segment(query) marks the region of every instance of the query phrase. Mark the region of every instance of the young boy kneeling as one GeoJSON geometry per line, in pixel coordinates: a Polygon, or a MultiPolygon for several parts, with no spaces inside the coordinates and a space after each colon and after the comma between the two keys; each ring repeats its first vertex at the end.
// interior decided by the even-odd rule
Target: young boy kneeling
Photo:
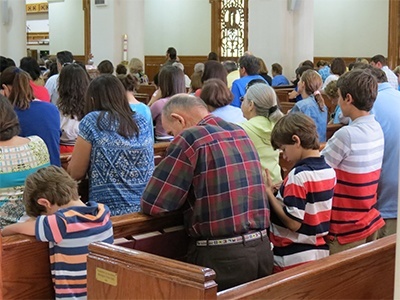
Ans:
{"type": "Polygon", "coordinates": [[[329,230],[334,187],[336,183],[335,171],[327,164],[319,152],[319,139],[314,121],[302,113],[291,113],[280,119],[276,124],[271,135],[271,142],[273,147],[282,151],[285,159],[296,164],[285,179],[276,197],[273,193],[273,185],[267,169],[266,173],[266,181],[267,193],[271,208],[271,216],[270,239],[274,246],[274,272],[282,271],[310,261],[329,256],[329,248],[324,239],[329,230]]]}
{"type": "Polygon", "coordinates": [[[76,182],[61,167],[51,166],[39,170],[26,178],[23,200],[27,214],[32,217],[37,217],[26,222],[13,224],[4,228],[2,232],[3,236],[19,233],[34,236],[40,241],[49,242],[51,267],[56,296],[57,299],[65,298],[86,299],[86,265],[89,243],[100,241],[113,243],[113,232],[109,209],[105,205],[94,202],[88,202],[86,206],[79,198],[76,182]]]}

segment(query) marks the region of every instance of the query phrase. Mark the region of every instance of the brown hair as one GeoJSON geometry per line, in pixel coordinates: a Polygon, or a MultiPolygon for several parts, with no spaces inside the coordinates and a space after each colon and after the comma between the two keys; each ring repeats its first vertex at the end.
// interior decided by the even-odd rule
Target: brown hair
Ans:
{"type": "Polygon", "coordinates": [[[227,85],[227,76],[228,74],[225,68],[220,62],[216,61],[206,61],[204,64],[204,69],[201,80],[203,83],[209,79],[213,78],[217,78],[221,80],[227,85]]]}
{"type": "Polygon", "coordinates": [[[26,178],[23,196],[23,201],[27,214],[32,217],[40,216],[46,212],[46,208],[36,202],[38,199],[43,198],[47,199],[51,204],[61,206],[68,204],[72,200],[77,200],[79,199],[77,182],[71,178],[65,170],[60,167],[54,166],[50,166],[45,168],[40,169],[26,178]]]}
{"type": "Polygon", "coordinates": [[[319,91],[321,89],[322,85],[322,79],[318,72],[312,69],[305,70],[301,77],[301,81],[304,82],[305,86],[305,91],[307,95],[313,95],[319,106],[321,112],[325,110],[325,103],[323,98],[319,91]]]}
{"type": "Polygon", "coordinates": [[[7,98],[0,94],[0,141],[5,141],[9,140],[20,133],[20,127],[18,118],[15,112],[13,107],[7,98]]]}
{"type": "Polygon", "coordinates": [[[366,69],[364,70],[360,69],[356,69],[343,75],[339,78],[337,82],[337,86],[343,99],[348,94],[352,95],[353,100],[353,104],[357,109],[369,112],[371,110],[377,96],[378,88],[377,80],[372,74],[370,70],[366,69]]]}
{"type": "Polygon", "coordinates": [[[225,106],[231,103],[234,97],[232,93],[228,88],[226,84],[221,80],[216,78],[212,78],[204,82],[201,92],[200,97],[206,104],[212,107],[217,108],[225,106]]]}
{"type": "Polygon", "coordinates": [[[126,75],[121,74],[116,77],[120,80],[124,87],[126,91],[135,92],[136,92],[139,87],[140,84],[136,76],[134,76],[130,74],[124,74],[126,75]]]}
{"type": "Polygon", "coordinates": [[[59,98],[57,106],[62,114],[66,116],[70,116],[72,118],[77,117],[79,121],[84,117],[85,113],[84,109],[85,107],[85,94],[87,90],[89,83],[89,78],[87,73],[82,67],[75,63],[64,66],[61,70],[58,81],[59,81],[58,88],[59,98]]]}
{"type": "Polygon", "coordinates": [[[96,78],[91,82],[85,95],[86,103],[85,112],[89,113],[93,111],[100,111],[97,121],[97,125],[100,130],[112,130],[113,126],[118,126],[117,133],[125,138],[129,138],[139,133],[139,129],[132,115],[134,114],[131,109],[127,100],[125,88],[120,81],[114,75],[106,74],[96,78]],[[100,122],[103,120],[104,118],[104,122],[100,122]]]}
{"type": "Polygon", "coordinates": [[[29,108],[31,102],[34,98],[33,91],[30,85],[30,77],[28,73],[19,68],[11,66],[13,67],[9,67],[2,72],[0,76],[0,85],[7,85],[11,87],[11,92],[8,98],[14,106],[20,109],[25,110],[29,108]]]}
{"type": "Polygon", "coordinates": [[[185,81],[184,74],[182,70],[175,66],[169,65],[165,65],[161,70],[158,77],[159,84],[162,95],[162,98],[173,96],[173,95],[186,92],[185,81]]]}
{"type": "Polygon", "coordinates": [[[296,134],[300,139],[301,143],[301,147],[305,149],[311,149],[315,150],[319,149],[319,139],[317,129],[315,123],[311,118],[304,114],[300,112],[296,112],[286,115],[278,120],[273,129],[271,135],[271,142],[273,149],[279,149],[283,145],[291,145],[296,144],[292,137],[296,134]]]}

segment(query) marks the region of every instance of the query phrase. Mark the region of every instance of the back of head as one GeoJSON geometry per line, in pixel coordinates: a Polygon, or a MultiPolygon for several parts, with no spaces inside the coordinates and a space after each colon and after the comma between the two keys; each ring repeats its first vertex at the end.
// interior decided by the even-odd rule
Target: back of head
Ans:
{"type": "Polygon", "coordinates": [[[184,72],[184,65],[182,63],[178,62],[174,62],[172,65],[179,68],[180,69],[184,72]]]}
{"type": "Polygon", "coordinates": [[[204,71],[202,76],[202,80],[203,84],[206,80],[213,78],[217,78],[221,80],[227,85],[227,77],[228,73],[224,67],[220,62],[216,61],[206,61],[204,64],[204,71]]]}
{"type": "Polygon", "coordinates": [[[326,66],[328,66],[328,62],[324,60],[319,60],[316,65],[318,68],[326,66]]]}
{"type": "Polygon", "coordinates": [[[233,94],[228,88],[226,84],[221,80],[217,78],[213,78],[204,82],[201,92],[200,97],[206,104],[214,108],[222,107],[228,105],[232,102],[233,98],[233,94]]]}
{"type": "Polygon", "coordinates": [[[272,67],[272,72],[276,74],[282,75],[283,70],[282,66],[278,63],[273,63],[271,67],[272,67]]]}
{"type": "Polygon", "coordinates": [[[277,122],[284,115],[278,107],[277,96],[273,88],[267,84],[263,83],[255,83],[249,87],[247,91],[245,96],[246,100],[254,103],[255,111],[258,116],[263,116],[269,119],[273,122],[277,122]]]}
{"type": "Polygon", "coordinates": [[[204,71],[204,63],[196,63],[194,66],[194,72],[199,72],[203,73],[204,71]]]}
{"type": "Polygon", "coordinates": [[[19,135],[20,131],[20,127],[18,118],[16,114],[12,105],[8,99],[0,94],[0,141],[7,141],[15,136],[19,135]]]}
{"type": "Polygon", "coordinates": [[[12,89],[10,93],[6,95],[13,105],[18,108],[24,110],[30,107],[30,103],[34,98],[32,89],[30,85],[30,77],[28,73],[16,67],[9,67],[3,71],[0,76],[0,84],[1,86],[5,85],[12,89]]]}
{"type": "Polygon", "coordinates": [[[132,58],[129,63],[128,66],[129,73],[134,74],[138,73],[143,72],[143,62],[138,58],[132,58]]]}
{"type": "Polygon", "coordinates": [[[233,61],[227,60],[229,61],[226,61],[222,62],[222,64],[226,70],[228,74],[236,70],[237,70],[237,64],[233,61]]]}
{"type": "Polygon", "coordinates": [[[219,59],[218,54],[214,52],[210,52],[208,55],[207,60],[210,60],[219,61],[219,59]]]}
{"type": "Polygon", "coordinates": [[[313,69],[314,69],[314,63],[310,60],[306,60],[304,61],[303,61],[301,65],[304,66],[308,66],[313,69]]]}
{"type": "Polygon", "coordinates": [[[346,65],[345,61],[341,58],[334,58],[332,61],[331,66],[331,70],[332,74],[335,74],[340,76],[346,72],[346,65]]]}
{"type": "Polygon", "coordinates": [[[352,96],[353,101],[352,103],[356,108],[360,110],[369,112],[371,110],[377,95],[378,86],[376,78],[372,74],[370,70],[366,69],[364,70],[360,69],[356,69],[346,73],[340,77],[337,82],[337,86],[342,97],[344,100],[348,94],[352,96]]]}
{"type": "Polygon", "coordinates": [[[98,70],[100,74],[113,74],[114,70],[114,67],[110,60],[103,60],[97,67],[98,70]]]}
{"type": "Polygon", "coordinates": [[[327,84],[324,90],[325,94],[331,98],[336,99],[339,97],[337,85],[337,80],[333,80],[327,84]]]}
{"type": "Polygon", "coordinates": [[[46,213],[46,208],[38,203],[38,199],[43,198],[48,200],[51,204],[61,206],[68,204],[70,201],[79,199],[77,182],[69,176],[67,172],[63,168],[55,166],[48,166],[50,167],[43,168],[28,176],[25,183],[23,198],[24,205],[28,216],[37,217],[45,213],[46,213]]]}
{"type": "Polygon", "coordinates": [[[122,64],[118,64],[116,67],[115,71],[117,75],[125,75],[127,74],[127,70],[126,66],[122,64]]]}
{"type": "Polygon", "coordinates": [[[59,109],[63,114],[67,116],[76,117],[80,120],[84,117],[85,113],[85,94],[89,84],[89,78],[86,72],[80,65],[74,63],[67,65],[61,69],[59,80],[58,88],[59,98],[57,105],[59,109]]]}
{"type": "Polygon", "coordinates": [[[116,122],[120,124],[117,133],[124,137],[129,138],[138,133],[138,128],[136,123],[132,117],[133,112],[132,111],[127,100],[124,86],[118,78],[112,75],[105,74],[96,78],[90,83],[85,96],[86,105],[85,112],[89,113],[93,111],[101,111],[98,119],[97,124],[101,130],[110,129],[116,122]],[[101,126],[100,121],[101,120],[106,117],[106,112],[108,121],[106,122],[108,127],[101,126]]]}
{"type": "Polygon", "coordinates": [[[259,64],[260,64],[260,68],[259,73],[262,74],[268,74],[268,70],[266,65],[262,58],[258,58],[259,64]]]}
{"type": "Polygon", "coordinates": [[[120,80],[124,87],[126,91],[132,92],[136,92],[140,84],[139,85],[138,79],[134,76],[130,74],[126,74],[124,75],[117,75],[117,78],[120,80]]]}
{"type": "Polygon", "coordinates": [[[176,60],[177,58],[177,52],[175,48],[171,47],[170,46],[167,50],[167,54],[171,60],[176,60]]]}
{"type": "Polygon", "coordinates": [[[20,68],[28,73],[32,79],[33,80],[35,80],[39,78],[41,74],[41,71],[38,62],[32,57],[25,57],[20,60],[20,68]]]}
{"type": "Polygon", "coordinates": [[[385,72],[381,69],[370,66],[372,65],[361,63],[356,63],[353,69],[354,70],[369,70],[371,73],[376,79],[378,83],[388,82],[387,76],[385,72]]]}
{"type": "Polygon", "coordinates": [[[305,71],[312,69],[310,70],[312,70],[314,69],[307,65],[304,66],[298,67],[295,72],[296,73],[296,77],[301,78],[301,77],[305,71]]]}
{"type": "Polygon", "coordinates": [[[204,116],[208,114],[208,110],[206,105],[203,100],[197,97],[191,95],[185,94],[178,94],[172,97],[171,97],[169,101],[164,105],[162,112],[164,118],[171,120],[171,113],[177,113],[184,114],[200,121],[204,116]]]}
{"type": "Polygon", "coordinates": [[[308,116],[300,112],[296,112],[294,113],[290,113],[278,120],[273,129],[271,135],[271,144],[274,149],[279,149],[283,145],[291,145],[295,144],[295,140],[293,139],[293,135],[297,135],[300,139],[301,143],[301,147],[305,149],[311,149],[315,150],[319,149],[319,139],[316,126],[314,121],[308,116]]]}
{"type": "Polygon", "coordinates": [[[69,51],[61,51],[57,53],[56,58],[57,56],[57,61],[59,62],[62,67],[64,64],[73,63],[74,59],[72,53],[69,51]]]}
{"type": "Polygon", "coordinates": [[[162,98],[169,97],[179,93],[185,93],[186,91],[184,74],[182,70],[177,67],[170,65],[166,65],[161,68],[158,78],[159,84],[161,90],[162,98]]]}
{"type": "Polygon", "coordinates": [[[252,55],[245,55],[241,57],[240,56],[239,63],[240,68],[244,68],[248,76],[249,75],[255,75],[259,74],[260,66],[260,64],[258,58],[252,55]]]}
{"type": "Polygon", "coordinates": [[[379,54],[377,55],[376,55],[371,58],[371,62],[374,62],[375,64],[379,62],[383,65],[381,66],[385,66],[387,65],[387,61],[386,59],[383,55],[379,54]]]}
{"type": "Polygon", "coordinates": [[[320,90],[323,84],[322,79],[318,72],[312,69],[309,69],[304,71],[301,77],[301,81],[303,81],[305,85],[305,91],[308,95],[312,95],[315,92],[320,90]]]}
{"type": "Polygon", "coordinates": [[[356,58],[355,64],[356,63],[360,63],[369,64],[368,60],[364,58],[356,58]]]}
{"type": "Polygon", "coordinates": [[[2,56],[0,56],[0,73],[2,73],[8,66],[9,68],[8,62],[6,57],[2,56]]]}

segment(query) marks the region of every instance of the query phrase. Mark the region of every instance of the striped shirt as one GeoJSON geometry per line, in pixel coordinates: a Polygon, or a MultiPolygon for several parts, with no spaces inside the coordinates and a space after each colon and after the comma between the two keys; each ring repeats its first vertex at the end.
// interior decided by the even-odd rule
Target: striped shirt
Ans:
{"type": "Polygon", "coordinates": [[[86,206],[76,206],[58,210],[55,214],[39,216],[36,221],[36,238],[41,241],[45,242],[49,242],[51,269],[55,289],[56,299],[86,299],[87,290],[86,285],[86,265],[88,250],[88,245],[93,242],[101,241],[109,243],[113,243],[113,233],[112,224],[110,218],[110,212],[107,206],[93,202],[88,202],[86,206]]]}
{"type": "Polygon", "coordinates": [[[185,224],[191,236],[197,238],[220,237],[233,237],[254,230],[269,228],[269,207],[265,187],[263,183],[261,167],[257,152],[245,131],[238,126],[223,120],[210,114],[200,121],[197,125],[187,129],[174,138],[167,150],[167,156],[157,167],[142,196],[142,209],[144,213],[155,215],[184,208],[185,224]]]}
{"type": "Polygon", "coordinates": [[[332,138],[328,140],[326,146],[322,152],[328,164],[335,169],[337,177],[337,183],[334,194],[332,211],[331,226],[329,235],[331,239],[336,238],[340,244],[345,244],[357,241],[366,238],[384,225],[384,222],[378,210],[375,208],[377,203],[377,188],[381,170],[384,147],[384,139],[381,127],[375,120],[373,115],[367,115],[356,119],[348,126],[343,127],[334,134],[332,138]]]}
{"type": "Polygon", "coordinates": [[[296,221],[301,223],[300,227],[297,231],[293,231],[287,228],[276,215],[272,209],[271,214],[271,224],[270,239],[274,246],[273,250],[274,254],[274,272],[282,271],[310,261],[329,256],[329,248],[324,239],[329,230],[333,194],[336,181],[335,171],[326,163],[323,157],[309,157],[298,162],[285,179],[277,196],[278,199],[283,199],[283,205],[286,215],[296,221]]]}

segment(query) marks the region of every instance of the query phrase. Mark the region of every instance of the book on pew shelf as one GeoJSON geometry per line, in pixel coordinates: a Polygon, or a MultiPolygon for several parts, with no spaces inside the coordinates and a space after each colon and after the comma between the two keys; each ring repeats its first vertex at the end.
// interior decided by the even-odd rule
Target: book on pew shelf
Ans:
{"type": "Polygon", "coordinates": [[[153,231],[155,232],[150,232],[142,234],[136,235],[132,235],[132,238],[135,240],[140,240],[152,237],[163,234],[159,231],[153,231]]]}
{"type": "Polygon", "coordinates": [[[168,233],[178,231],[184,230],[184,226],[182,225],[177,225],[179,226],[175,226],[163,229],[164,234],[165,233],[168,233]]]}
{"type": "Polygon", "coordinates": [[[117,238],[116,240],[115,238],[113,244],[116,245],[123,243],[125,243],[129,241],[127,238],[117,238]]]}

